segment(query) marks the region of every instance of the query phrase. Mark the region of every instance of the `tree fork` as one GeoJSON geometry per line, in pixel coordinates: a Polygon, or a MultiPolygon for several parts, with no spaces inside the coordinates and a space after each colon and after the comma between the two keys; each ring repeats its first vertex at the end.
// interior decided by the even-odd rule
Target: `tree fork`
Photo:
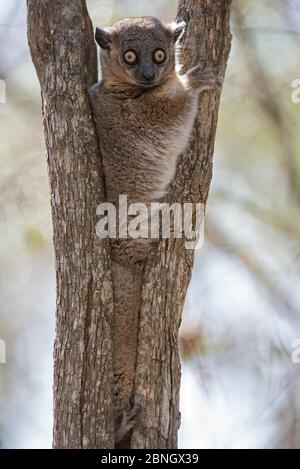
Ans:
{"type": "MultiPolygon", "coordinates": [[[[28,38],[32,57],[41,86],[43,117],[51,195],[57,286],[56,333],[54,356],[54,418],[53,447],[58,448],[114,448],[113,376],[113,300],[109,243],[96,237],[96,207],[105,200],[100,150],[86,91],[89,85],[97,81],[97,57],[92,26],[84,0],[28,0],[28,38]]],[[[142,406],[140,421],[132,436],[131,448],[176,448],[179,423],[180,364],[178,350],[178,334],[184,302],[192,271],[194,252],[185,250],[182,240],[162,240],[147,261],[144,275],[134,401],[142,406]]],[[[214,62],[224,74],[230,49],[231,37],[229,24],[231,0],[179,0],[178,17],[186,21],[187,29],[183,44],[183,66],[186,71],[201,59],[210,64],[214,62]]],[[[180,160],[170,196],[170,201],[206,203],[212,174],[212,160],[220,96],[216,91],[202,94],[199,106],[199,112],[190,147],[180,160]]]]}

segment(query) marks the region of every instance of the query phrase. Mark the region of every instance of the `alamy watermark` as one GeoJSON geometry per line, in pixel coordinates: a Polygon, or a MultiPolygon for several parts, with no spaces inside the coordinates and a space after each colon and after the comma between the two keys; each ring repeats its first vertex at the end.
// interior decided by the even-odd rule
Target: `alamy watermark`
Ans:
{"type": "Polygon", "coordinates": [[[292,362],[297,365],[299,365],[300,363],[300,339],[295,339],[292,344],[292,348],[295,349],[292,353],[291,358],[292,362]]]}
{"type": "Polygon", "coordinates": [[[6,82],[2,79],[0,79],[0,104],[5,104],[6,102],[6,82]]]}
{"type": "Polygon", "coordinates": [[[291,98],[293,103],[295,104],[299,104],[300,102],[300,79],[296,79],[294,80],[293,80],[291,85],[294,90],[292,93],[291,98]]]}
{"type": "Polygon", "coordinates": [[[151,240],[175,238],[175,239],[185,239],[185,247],[188,249],[197,249],[201,248],[204,242],[204,204],[184,203],[183,204],[177,203],[170,204],[164,203],[136,203],[128,204],[128,200],[126,195],[120,195],[118,207],[111,203],[103,203],[98,206],[96,215],[100,218],[96,228],[97,235],[101,238],[122,239],[147,239],[151,240]]]}
{"type": "Polygon", "coordinates": [[[0,339],[0,364],[5,364],[6,362],[6,344],[4,340],[2,339],[0,339]]]}

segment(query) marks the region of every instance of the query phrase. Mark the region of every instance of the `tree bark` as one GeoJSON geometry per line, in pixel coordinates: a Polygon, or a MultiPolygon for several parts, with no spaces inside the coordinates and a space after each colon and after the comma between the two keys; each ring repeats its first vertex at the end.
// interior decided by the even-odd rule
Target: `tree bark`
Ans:
{"type": "Polygon", "coordinates": [[[96,237],[96,206],[104,201],[103,178],[100,165],[99,149],[86,90],[88,86],[97,81],[96,47],[93,40],[93,29],[83,0],[28,0],[28,36],[32,56],[42,88],[42,105],[51,193],[57,285],[56,336],[54,354],[54,422],[53,445],[58,448],[113,448],[114,442],[112,391],[112,354],[113,350],[112,333],[113,308],[111,275],[108,243],[96,237]]]}
{"type": "MultiPolygon", "coordinates": [[[[92,27],[84,0],[28,0],[28,36],[32,57],[41,85],[43,115],[51,193],[57,280],[56,334],[54,356],[54,426],[53,445],[57,448],[112,448],[114,444],[112,359],[113,355],[113,301],[109,245],[96,237],[96,208],[104,199],[104,187],[100,151],[86,92],[88,86],[97,81],[97,61],[92,27]]],[[[140,313],[138,355],[135,385],[135,403],[141,404],[143,410],[131,441],[131,448],[176,448],[179,418],[180,363],[178,349],[178,334],[184,302],[192,271],[194,252],[185,250],[183,240],[162,240],[147,261],[143,284],[142,305],[140,313]]],[[[185,71],[202,59],[209,64],[215,63],[224,74],[231,42],[229,22],[231,0],[179,0],[178,17],[186,21],[187,29],[183,45],[183,62],[185,71]]],[[[170,197],[170,201],[206,203],[212,174],[212,161],[220,95],[216,92],[203,93],[199,106],[199,113],[190,147],[180,161],[170,197]]]]}
{"type": "MultiPolygon", "coordinates": [[[[141,405],[144,410],[141,415],[140,421],[133,435],[131,444],[133,448],[177,448],[178,429],[180,425],[179,398],[181,372],[178,348],[178,335],[184,302],[191,277],[194,259],[194,252],[185,249],[183,240],[162,240],[159,245],[150,255],[146,266],[143,287],[135,387],[135,402],[141,405]]],[[[231,45],[230,20],[231,0],[180,0],[178,7],[178,19],[184,20],[187,25],[186,35],[184,39],[182,57],[185,72],[201,60],[208,64],[215,64],[224,75],[231,45]]],[[[214,91],[202,94],[199,105],[199,111],[190,147],[179,162],[170,197],[170,202],[189,202],[206,204],[212,175],[213,154],[220,99],[220,94],[214,91]]]]}

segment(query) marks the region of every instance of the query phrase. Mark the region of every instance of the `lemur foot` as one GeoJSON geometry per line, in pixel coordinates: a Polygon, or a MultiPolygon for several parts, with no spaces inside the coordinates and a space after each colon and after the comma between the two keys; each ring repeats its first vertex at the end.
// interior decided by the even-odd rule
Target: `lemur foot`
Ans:
{"type": "Polygon", "coordinates": [[[202,61],[187,73],[190,87],[197,90],[201,92],[207,90],[217,89],[221,89],[223,85],[224,77],[218,73],[217,67],[211,66],[205,66],[202,61]]]}
{"type": "Polygon", "coordinates": [[[130,410],[127,409],[122,411],[117,415],[116,422],[116,433],[115,437],[116,445],[119,445],[126,437],[136,424],[138,420],[139,413],[141,412],[142,408],[139,404],[135,404],[130,410]]]}

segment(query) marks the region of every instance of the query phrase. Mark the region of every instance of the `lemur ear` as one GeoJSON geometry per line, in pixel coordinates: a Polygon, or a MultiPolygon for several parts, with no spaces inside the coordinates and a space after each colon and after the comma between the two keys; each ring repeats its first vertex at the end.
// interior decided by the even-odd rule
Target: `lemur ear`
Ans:
{"type": "Polygon", "coordinates": [[[104,49],[108,50],[111,48],[112,42],[111,36],[108,30],[109,29],[101,29],[97,27],[96,29],[95,36],[96,41],[101,48],[104,49]]]}
{"type": "Polygon", "coordinates": [[[179,21],[181,22],[174,22],[169,25],[170,28],[173,34],[174,41],[175,43],[181,38],[185,31],[186,25],[187,24],[183,21],[179,21]]]}

